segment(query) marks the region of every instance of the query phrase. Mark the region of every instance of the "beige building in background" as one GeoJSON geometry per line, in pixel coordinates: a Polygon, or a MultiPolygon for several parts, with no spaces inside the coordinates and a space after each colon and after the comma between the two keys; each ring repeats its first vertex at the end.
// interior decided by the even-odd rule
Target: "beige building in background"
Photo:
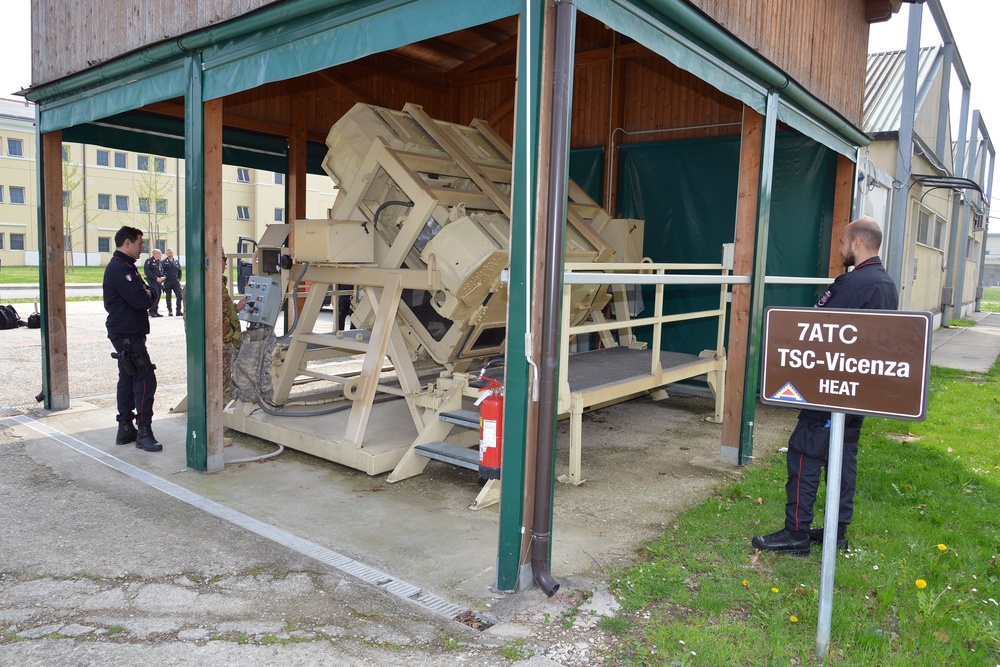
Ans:
{"type": "MultiPolygon", "coordinates": [[[[104,266],[114,251],[114,233],[124,224],[142,229],[149,247],[173,248],[185,265],[184,184],[184,160],[88,145],[65,143],[63,149],[63,206],[67,271],[76,266],[104,266]]],[[[0,266],[38,266],[36,143],[34,105],[18,100],[0,99],[0,266]]],[[[285,223],[285,179],[282,173],[226,165],[223,169],[223,245],[228,253],[236,253],[239,237],[258,240],[268,224],[285,223]]],[[[306,217],[325,218],[338,190],[327,176],[307,175],[306,217]]]]}

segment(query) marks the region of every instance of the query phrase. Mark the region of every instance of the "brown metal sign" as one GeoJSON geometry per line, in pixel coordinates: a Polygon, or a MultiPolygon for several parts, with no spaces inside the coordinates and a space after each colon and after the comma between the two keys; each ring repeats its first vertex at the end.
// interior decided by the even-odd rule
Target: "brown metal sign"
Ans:
{"type": "Polygon", "coordinates": [[[927,392],[930,370],[931,314],[926,312],[772,307],[765,310],[762,401],[769,404],[921,421],[926,418],[927,392]]]}

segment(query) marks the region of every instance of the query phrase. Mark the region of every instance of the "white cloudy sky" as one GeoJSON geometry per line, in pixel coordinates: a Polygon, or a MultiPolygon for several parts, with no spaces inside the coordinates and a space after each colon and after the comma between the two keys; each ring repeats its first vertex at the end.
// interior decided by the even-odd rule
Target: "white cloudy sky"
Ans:
{"type": "MultiPolygon", "coordinates": [[[[996,58],[996,27],[1000,18],[1000,3],[993,0],[941,0],[972,83],[971,96],[973,109],[979,109],[996,145],[1000,149],[1000,90],[991,74],[996,58]]],[[[30,8],[31,0],[3,0],[4,20],[8,27],[0,46],[0,96],[12,98],[12,93],[30,85],[30,8]]],[[[910,5],[904,4],[900,12],[889,21],[872,27],[869,51],[901,49],[905,47],[907,18],[910,5]]],[[[941,43],[929,10],[924,9],[922,44],[927,45],[941,43]]],[[[993,202],[1000,200],[1000,187],[995,187],[993,202]]],[[[1000,218],[1000,207],[995,207],[993,218],[1000,218]]],[[[953,115],[953,124],[957,127],[957,121],[954,117],[958,112],[957,103],[953,115]]]]}

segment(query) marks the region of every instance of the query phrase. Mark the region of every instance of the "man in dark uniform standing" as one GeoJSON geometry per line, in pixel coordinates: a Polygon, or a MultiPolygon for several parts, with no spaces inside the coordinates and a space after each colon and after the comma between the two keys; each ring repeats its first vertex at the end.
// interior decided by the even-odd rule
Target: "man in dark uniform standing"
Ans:
{"type": "MultiPolygon", "coordinates": [[[[823,542],[823,529],[810,529],[814,517],[813,510],[822,469],[827,465],[830,436],[830,412],[804,410],[799,413],[797,425],[789,440],[787,456],[788,477],[786,485],[787,498],[785,528],[772,534],[752,537],[752,545],[759,550],[789,553],[801,556],[809,555],[811,542],[823,542]]],[[[881,230],[873,219],[864,217],[850,223],[840,237],[840,252],[845,267],[853,266],[854,270],[838,277],[816,304],[820,308],[896,310],[898,303],[897,288],[884,269],[878,254],[882,239],[881,230]]],[[[856,484],[858,443],[863,422],[863,416],[847,414],[845,418],[843,460],[837,540],[837,549],[848,550],[846,531],[852,519],[856,484]]]]}
{"type": "Polygon", "coordinates": [[[149,257],[144,264],[144,272],[147,284],[152,294],[152,300],[149,309],[149,317],[162,317],[158,310],[158,306],[162,289],[162,285],[165,280],[165,276],[161,259],[161,253],[159,249],[154,249],[149,257]]]}
{"type": "Polygon", "coordinates": [[[173,315],[172,302],[172,294],[176,295],[177,307],[177,316],[183,316],[183,300],[180,282],[183,275],[183,270],[172,249],[167,247],[165,259],[161,262],[165,279],[162,284],[164,293],[166,294],[166,304],[169,315],[173,315]]]}
{"type": "Polygon", "coordinates": [[[149,310],[153,301],[153,292],[143,281],[135,266],[143,248],[142,231],[124,225],[115,235],[116,250],[105,270],[103,284],[103,302],[108,315],[106,323],[109,338],[115,350],[119,373],[117,388],[118,428],[115,444],[122,445],[135,442],[137,447],[151,453],[162,450],[151,429],[152,409],[157,382],[155,372],[146,347],[146,337],[149,332],[149,310]]]}

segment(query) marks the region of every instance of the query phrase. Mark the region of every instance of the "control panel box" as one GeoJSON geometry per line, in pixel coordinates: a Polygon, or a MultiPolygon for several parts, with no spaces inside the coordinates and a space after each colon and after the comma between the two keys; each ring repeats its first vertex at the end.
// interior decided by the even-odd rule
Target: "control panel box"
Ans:
{"type": "Polygon", "coordinates": [[[241,320],[251,323],[264,324],[268,326],[274,326],[279,312],[282,299],[282,293],[279,280],[271,277],[251,276],[247,281],[245,295],[246,307],[238,313],[241,320]]]}

